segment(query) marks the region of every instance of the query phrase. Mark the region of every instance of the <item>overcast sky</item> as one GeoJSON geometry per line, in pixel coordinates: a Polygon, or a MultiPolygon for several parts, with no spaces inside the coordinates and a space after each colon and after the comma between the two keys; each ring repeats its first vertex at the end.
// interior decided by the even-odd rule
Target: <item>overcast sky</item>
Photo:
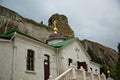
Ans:
{"type": "Polygon", "coordinates": [[[67,16],[68,18],[69,24],[73,30],[75,34],[75,36],[82,40],[85,39],[86,39],[100,43],[104,45],[112,48],[117,50],[117,45],[119,41],[120,43],[120,0],[0,0],[0,5],[1,5],[15,11],[16,12],[23,16],[34,20],[38,22],[44,21],[42,22],[47,25],[48,25],[48,20],[50,16],[56,13],[63,14],[67,16]]]}

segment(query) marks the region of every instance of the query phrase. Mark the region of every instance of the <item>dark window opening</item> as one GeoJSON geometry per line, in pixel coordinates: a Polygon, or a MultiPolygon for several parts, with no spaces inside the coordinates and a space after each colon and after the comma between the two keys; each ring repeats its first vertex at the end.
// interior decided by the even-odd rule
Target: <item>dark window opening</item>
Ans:
{"type": "Polygon", "coordinates": [[[91,72],[92,70],[92,68],[90,67],[91,72]]]}
{"type": "Polygon", "coordinates": [[[86,70],[84,71],[87,71],[87,66],[86,62],[81,62],[81,64],[79,65],[84,66],[82,67],[86,70]]]}
{"type": "Polygon", "coordinates": [[[26,69],[29,70],[34,71],[34,51],[32,50],[27,50],[27,54],[26,65],[26,69]]]}
{"type": "Polygon", "coordinates": [[[86,70],[84,71],[87,71],[87,66],[86,62],[81,62],[77,61],[77,69],[80,69],[82,65],[82,67],[86,70]]]}
{"type": "Polygon", "coordinates": [[[97,69],[94,70],[97,72],[97,69]]]}
{"type": "Polygon", "coordinates": [[[68,61],[68,65],[69,67],[72,62],[72,59],[69,58],[68,61]]]}

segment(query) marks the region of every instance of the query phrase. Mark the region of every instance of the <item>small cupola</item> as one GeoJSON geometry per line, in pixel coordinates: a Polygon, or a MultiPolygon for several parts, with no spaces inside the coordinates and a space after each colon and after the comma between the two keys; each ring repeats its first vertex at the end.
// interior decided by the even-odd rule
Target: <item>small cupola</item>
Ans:
{"type": "Polygon", "coordinates": [[[57,23],[57,21],[54,21],[54,28],[53,29],[54,33],[50,35],[47,41],[45,42],[50,45],[55,44],[61,42],[65,40],[65,38],[62,34],[58,33],[58,29],[56,25],[57,23]]]}

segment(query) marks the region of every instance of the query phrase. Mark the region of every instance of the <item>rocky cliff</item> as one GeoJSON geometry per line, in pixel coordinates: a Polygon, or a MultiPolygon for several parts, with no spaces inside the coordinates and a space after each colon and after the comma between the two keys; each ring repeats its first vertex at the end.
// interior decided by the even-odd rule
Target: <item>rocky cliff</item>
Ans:
{"type": "Polygon", "coordinates": [[[70,38],[74,37],[74,33],[70,26],[69,26],[67,17],[63,15],[59,14],[54,14],[49,18],[48,23],[49,27],[53,28],[53,23],[55,19],[57,21],[57,25],[56,23],[58,29],[60,33],[69,38],[70,38]]]}
{"type": "Polygon", "coordinates": [[[98,43],[88,40],[83,40],[82,43],[85,48],[88,52],[90,56],[91,56],[93,61],[103,64],[108,64],[106,65],[113,66],[113,68],[116,64],[118,59],[118,52],[115,51],[115,50],[108,47],[102,45],[98,43]]]}
{"type": "Polygon", "coordinates": [[[49,27],[43,24],[39,23],[36,22],[30,19],[25,18],[21,16],[17,13],[4,7],[0,6],[0,32],[1,34],[6,33],[14,29],[16,29],[24,33],[36,38],[36,39],[40,40],[44,42],[48,39],[49,35],[53,33],[53,30],[49,27]]]}
{"type": "Polygon", "coordinates": [[[52,15],[50,18],[48,22],[49,22],[49,26],[47,26],[42,23],[38,23],[30,19],[25,18],[21,16],[17,13],[11,10],[4,7],[0,6],[0,32],[1,34],[6,33],[14,29],[16,29],[24,33],[34,37],[39,40],[44,42],[48,39],[49,35],[53,33],[53,23],[52,25],[51,21],[58,20],[57,22],[58,30],[59,28],[59,33],[63,34],[66,38],[69,38],[74,37],[74,33],[70,27],[67,20],[67,17],[63,15],[56,15],[55,13],[54,18],[52,15]],[[59,17],[59,21],[58,19],[59,17]]]}

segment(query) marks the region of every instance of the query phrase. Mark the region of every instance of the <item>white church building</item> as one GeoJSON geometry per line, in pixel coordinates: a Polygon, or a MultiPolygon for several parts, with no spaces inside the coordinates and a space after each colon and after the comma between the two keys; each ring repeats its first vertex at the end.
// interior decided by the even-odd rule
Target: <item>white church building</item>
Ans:
{"type": "Polygon", "coordinates": [[[15,30],[12,31],[6,34],[0,34],[0,80],[106,80],[105,75],[103,74],[100,75],[100,65],[94,62],[91,62],[91,58],[87,52],[82,45],[80,40],[77,38],[65,39],[64,36],[58,33],[57,34],[57,29],[55,25],[54,32],[54,33],[49,36],[48,40],[44,43],[34,38],[19,31],[15,30]]]}

